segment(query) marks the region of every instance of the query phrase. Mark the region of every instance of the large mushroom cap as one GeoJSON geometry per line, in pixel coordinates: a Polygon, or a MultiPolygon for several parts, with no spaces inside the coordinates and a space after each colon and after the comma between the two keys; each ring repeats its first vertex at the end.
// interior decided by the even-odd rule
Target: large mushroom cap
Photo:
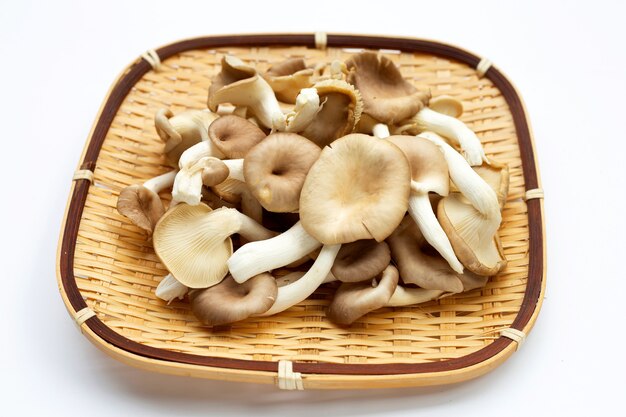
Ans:
{"type": "Polygon", "coordinates": [[[362,114],[363,105],[361,97],[359,93],[353,86],[346,82],[341,80],[330,79],[316,83],[313,88],[316,90],[322,107],[317,114],[314,120],[302,131],[302,135],[314,142],[319,146],[323,147],[329,144],[336,139],[353,132],[362,114]]]}
{"type": "Polygon", "coordinates": [[[206,204],[200,204],[193,206],[181,203],[168,211],[156,225],[153,238],[155,252],[170,273],[183,284],[191,288],[204,288],[217,284],[226,276],[228,269],[226,262],[232,254],[233,248],[230,236],[239,229],[240,223],[231,216],[220,216],[225,209],[211,210],[206,204]]]}
{"type": "Polygon", "coordinates": [[[241,117],[234,115],[226,115],[217,119],[209,126],[208,135],[211,140],[220,151],[229,159],[243,158],[251,148],[261,141],[266,137],[265,133],[256,125],[241,117]]]}
{"type": "Polygon", "coordinates": [[[265,313],[273,304],[277,295],[277,285],[275,279],[267,272],[254,277],[239,285],[230,275],[220,283],[210,288],[192,292],[190,296],[192,310],[196,317],[206,325],[214,326],[232,323],[245,319],[253,315],[265,313]]]}
{"type": "Polygon", "coordinates": [[[390,251],[388,245],[384,242],[377,242],[373,240],[361,240],[343,245],[339,251],[331,270],[332,274],[339,280],[343,282],[357,282],[370,280],[381,272],[388,266],[391,259],[390,251]]]}
{"type": "Polygon", "coordinates": [[[370,52],[364,52],[351,58],[345,63],[350,71],[347,81],[351,83],[361,92],[364,104],[364,112],[384,123],[390,124],[403,120],[412,116],[424,107],[428,102],[431,94],[418,91],[412,84],[403,78],[399,70],[389,58],[370,52]]]}
{"type": "Polygon", "coordinates": [[[328,309],[326,314],[329,319],[337,324],[348,325],[369,312],[384,307],[392,296],[398,284],[399,276],[398,271],[393,265],[389,265],[382,273],[380,282],[375,282],[343,283],[338,289],[328,309]]]}
{"type": "Polygon", "coordinates": [[[249,151],[244,160],[244,175],[246,182],[252,193],[265,209],[274,212],[290,212],[298,210],[301,190],[307,174],[310,168],[320,155],[321,151],[317,145],[302,136],[292,133],[273,133],[249,151]]]}
{"type": "Polygon", "coordinates": [[[452,193],[440,201],[437,210],[437,216],[452,245],[453,249],[459,260],[467,269],[479,275],[488,276],[495,275],[507,265],[497,234],[499,222],[481,214],[459,193],[452,193]]]}
{"type": "Polygon", "coordinates": [[[117,208],[118,212],[128,218],[131,222],[151,235],[156,224],[165,212],[163,205],[159,197],[156,193],[141,185],[133,185],[123,189],[120,193],[117,203],[117,208]]]}
{"type": "Polygon", "coordinates": [[[294,104],[301,89],[310,87],[313,84],[311,80],[315,70],[306,67],[304,59],[300,58],[291,58],[272,66],[263,76],[270,85],[275,93],[277,98],[281,101],[294,104]]]}
{"type": "Polygon", "coordinates": [[[410,190],[410,170],[408,162],[401,150],[389,142],[361,134],[351,134],[337,140],[323,150],[319,158],[311,168],[303,186],[300,201],[300,213],[302,225],[308,233],[324,244],[331,245],[341,243],[347,243],[362,239],[375,239],[382,242],[398,226],[407,210],[410,190]]]}

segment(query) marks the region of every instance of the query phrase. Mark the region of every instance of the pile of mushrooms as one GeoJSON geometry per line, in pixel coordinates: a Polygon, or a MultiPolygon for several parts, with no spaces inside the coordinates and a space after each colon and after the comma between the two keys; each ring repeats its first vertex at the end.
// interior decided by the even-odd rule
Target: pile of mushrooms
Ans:
{"type": "Polygon", "coordinates": [[[485,156],[480,140],[459,118],[463,111],[462,103],[448,95],[432,98],[429,91],[417,89],[387,57],[365,51],[344,62],[336,61],[309,66],[303,59],[288,59],[263,72],[233,56],[223,56],[221,71],[213,77],[206,108],[174,114],[166,108],[155,113],[155,129],[164,144],[164,159],[174,170],[121,191],[116,209],[147,234],[168,274],[157,287],[156,295],[167,302],[187,297],[197,318],[208,326],[228,324],[254,316],[268,316],[284,311],[306,299],[321,285],[333,282],[336,292],[326,312],[329,319],[340,325],[349,325],[374,309],[418,304],[481,287],[507,265],[498,234],[508,189],[508,167],[485,156]],[[170,189],[173,199],[166,210],[158,193],[170,189]]]}

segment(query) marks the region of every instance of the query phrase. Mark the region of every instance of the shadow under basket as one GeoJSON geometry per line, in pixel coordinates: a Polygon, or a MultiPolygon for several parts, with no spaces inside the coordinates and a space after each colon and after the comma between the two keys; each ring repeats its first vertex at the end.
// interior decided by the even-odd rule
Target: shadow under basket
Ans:
{"type": "Polygon", "coordinates": [[[530,128],[522,101],[509,80],[489,62],[454,46],[424,40],[350,35],[327,35],[319,33],[204,37],[182,41],[145,53],[125,69],[109,91],[93,127],[73,181],[58,248],[57,275],[62,298],[84,335],[103,351],[125,363],[153,371],[213,379],[273,384],[284,389],[378,388],[446,384],[475,378],[498,366],[517,349],[537,318],[545,287],[545,249],[542,196],[530,128]],[[509,266],[481,289],[410,307],[380,309],[365,316],[346,329],[327,321],[325,311],[333,292],[323,286],[309,299],[273,317],[254,318],[214,329],[203,327],[193,316],[186,301],[166,303],[156,298],[154,290],[166,272],[145,235],[115,210],[118,194],[124,188],[168,171],[160,142],[152,119],[158,108],[168,107],[174,112],[205,108],[211,77],[220,70],[220,59],[230,53],[262,70],[289,57],[303,57],[308,64],[346,59],[364,49],[378,51],[393,60],[407,79],[436,96],[449,94],[463,101],[465,111],[461,119],[479,135],[487,155],[510,165],[510,192],[504,208],[500,235],[509,266]]]}

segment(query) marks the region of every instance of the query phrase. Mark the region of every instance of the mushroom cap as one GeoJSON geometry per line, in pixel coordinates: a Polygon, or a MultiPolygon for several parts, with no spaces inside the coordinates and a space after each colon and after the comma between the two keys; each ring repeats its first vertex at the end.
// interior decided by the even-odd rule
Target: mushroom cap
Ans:
{"type": "Polygon", "coordinates": [[[117,203],[117,209],[119,213],[128,218],[131,222],[145,231],[150,235],[152,235],[154,227],[165,212],[162,202],[157,194],[142,185],[132,185],[125,188],[120,192],[117,203]]]}
{"type": "Polygon", "coordinates": [[[355,283],[343,283],[338,289],[326,313],[327,317],[332,321],[338,324],[345,325],[349,325],[359,318],[371,311],[384,307],[392,296],[398,284],[399,277],[398,270],[392,265],[388,265],[382,273],[379,282],[374,286],[370,281],[355,283]]]}
{"type": "Polygon", "coordinates": [[[241,117],[233,115],[226,115],[217,119],[209,126],[208,131],[209,138],[222,153],[229,159],[234,159],[243,158],[251,148],[264,139],[266,135],[258,126],[241,117]]]}
{"type": "Polygon", "coordinates": [[[420,188],[427,192],[434,192],[440,195],[444,196],[448,194],[450,181],[448,170],[448,166],[444,156],[437,146],[428,140],[419,137],[395,135],[385,139],[401,149],[409,162],[411,169],[412,180],[420,183],[420,188]]]}
{"type": "Polygon", "coordinates": [[[191,288],[206,288],[217,284],[226,276],[228,269],[226,263],[233,251],[232,242],[230,236],[239,230],[240,222],[233,216],[224,216],[226,208],[214,210],[204,204],[192,206],[182,203],[172,208],[160,219],[154,230],[153,243],[156,254],[170,273],[183,284],[191,288]]]}
{"type": "Polygon", "coordinates": [[[221,71],[213,78],[209,88],[208,99],[208,106],[213,112],[217,111],[217,106],[222,102],[220,96],[224,94],[223,90],[228,86],[231,86],[230,89],[237,87],[244,83],[248,83],[250,79],[254,78],[257,74],[256,69],[247,65],[238,58],[230,55],[225,55],[221,61],[221,71]]]}
{"type": "Polygon", "coordinates": [[[350,243],[342,245],[333,265],[331,271],[336,278],[343,282],[357,282],[370,280],[382,272],[389,264],[391,260],[390,250],[388,246],[385,242],[378,242],[371,240],[360,240],[350,243]]]}
{"type": "Polygon", "coordinates": [[[301,89],[310,87],[313,84],[312,79],[314,72],[312,68],[307,68],[304,59],[300,58],[290,58],[282,62],[271,66],[267,72],[263,76],[272,88],[279,101],[294,104],[301,89]]]}
{"type": "Polygon", "coordinates": [[[221,199],[229,203],[237,204],[241,202],[241,194],[249,190],[245,183],[233,178],[228,178],[222,182],[210,187],[211,191],[215,194],[221,199]]]}
{"type": "Polygon", "coordinates": [[[509,169],[507,165],[490,158],[489,162],[485,162],[481,165],[472,167],[478,174],[496,193],[501,210],[503,208],[508,195],[509,181],[509,169]]]}
{"type": "Polygon", "coordinates": [[[464,291],[463,283],[456,272],[452,270],[448,263],[439,255],[433,256],[425,252],[425,248],[430,248],[416,223],[407,215],[401,224],[387,240],[390,248],[392,257],[398,267],[403,283],[414,284],[426,289],[458,293],[464,291]]]}
{"type": "Polygon", "coordinates": [[[202,171],[202,179],[203,185],[208,186],[214,186],[221,183],[227,179],[229,175],[229,169],[227,165],[219,159],[215,158],[207,158],[204,165],[205,165],[202,171]]]}
{"type": "Polygon", "coordinates": [[[353,57],[345,63],[349,70],[348,81],[360,91],[364,104],[364,112],[384,123],[391,124],[411,117],[428,104],[430,93],[421,92],[409,82],[403,78],[399,70],[390,59],[372,52],[364,52],[353,57]]]}
{"type": "Polygon", "coordinates": [[[346,82],[341,80],[330,79],[316,83],[313,87],[317,90],[319,101],[322,105],[314,120],[302,131],[302,135],[309,139],[321,147],[328,145],[336,139],[353,132],[361,116],[363,108],[363,103],[360,94],[353,86],[346,82]]]}
{"type": "Polygon", "coordinates": [[[375,239],[382,242],[399,225],[407,210],[410,191],[410,170],[408,162],[401,150],[390,142],[361,134],[351,134],[337,140],[322,150],[320,157],[310,169],[302,189],[299,208],[302,225],[307,232],[324,244],[330,245],[351,242],[362,239],[375,239]]]}
{"type": "Polygon", "coordinates": [[[301,189],[310,168],[318,158],[321,152],[318,146],[304,137],[293,133],[273,133],[249,151],[244,160],[244,177],[249,188],[254,196],[266,210],[277,212],[292,212],[298,210],[301,189]]]}
{"type": "Polygon", "coordinates": [[[447,95],[443,95],[431,98],[428,104],[428,107],[435,111],[455,118],[459,118],[463,112],[463,106],[461,101],[451,96],[447,95]]]}
{"type": "Polygon", "coordinates": [[[275,279],[268,273],[262,273],[239,285],[231,276],[211,288],[195,291],[190,294],[191,306],[194,315],[204,324],[211,326],[227,324],[243,320],[253,315],[265,313],[273,304],[277,295],[277,287],[275,279]]]}
{"type": "Polygon", "coordinates": [[[437,217],[451,244],[460,262],[470,271],[483,276],[491,276],[496,274],[505,267],[507,262],[497,236],[497,226],[492,219],[487,218],[479,212],[459,193],[452,193],[439,202],[437,210],[437,217]]]}

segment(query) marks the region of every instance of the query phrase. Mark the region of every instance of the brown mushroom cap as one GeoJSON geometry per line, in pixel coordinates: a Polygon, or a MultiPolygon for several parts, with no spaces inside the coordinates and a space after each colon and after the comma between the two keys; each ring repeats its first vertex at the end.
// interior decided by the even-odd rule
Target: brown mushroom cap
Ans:
{"type": "Polygon", "coordinates": [[[301,58],[291,58],[274,65],[273,64],[263,76],[270,85],[280,101],[294,104],[301,89],[310,87],[313,84],[311,80],[315,70],[306,67],[305,61],[301,58]]]}
{"type": "Polygon", "coordinates": [[[249,151],[244,160],[244,177],[248,186],[252,193],[265,209],[274,212],[290,212],[298,210],[301,189],[310,168],[320,155],[321,151],[317,145],[302,136],[292,133],[273,133],[249,151]]]}
{"type": "Polygon", "coordinates": [[[327,317],[332,321],[338,324],[345,325],[351,324],[356,320],[371,311],[384,307],[392,296],[398,284],[399,277],[398,270],[392,265],[388,265],[382,273],[379,281],[373,285],[372,282],[344,283],[339,287],[326,313],[327,317]]]}
{"type": "Polygon", "coordinates": [[[351,83],[361,92],[364,104],[364,112],[384,123],[391,124],[411,117],[424,107],[428,102],[431,94],[418,91],[412,84],[403,78],[399,70],[390,59],[372,52],[364,52],[351,58],[345,63],[350,71],[347,81],[351,83]]]}
{"type": "Polygon", "coordinates": [[[208,133],[210,139],[221,152],[229,159],[243,158],[251,148],[264,139],[266,135],[259,127],[245,119],[234,115],[226,115],[217,119],[209,126],[208,133]]]}
{"type": "Polygon", "coordinates": [[[311,168],[305,180],[300,199],[300,213],[302,225],[307,232],[324,244],[329,245],[351,242],[362,239],[375,239],[382,242],[399,225],[407,210],[410,190],[410,170],[408,162],[401,150],[390,142],[361,134],[351,134],[337,140],[323,150],[319,158],[311,168]]]}
{"type": "Polygon", "coordinates": [[[229,203],[237,204],[241,202],[242,193],[246,192],[248,188],[244,182],[232,178],[228,178],[220,183],[210,187],[211,191],[215,194],[221,199],[229,203]]]}
{"type": "Polygon", "coordinates": [[[332,79],[316,83],[314,87],[317,91],[322,108],[317,114],[315,119],[300,133],[321,147],[327,146],[336,139],[353,132],[362,114],[363,105],[361,97],[358,91],[351,85],[344,81],[332,79]]]}
{"type": "Polygon", "coordinates": [[[256,69],[247,65],[237,58],[232,56],[226,55],[221,59],[221,71],[213,78],[209,88],[208,101],[208,106],[213,112],[217,111],[217,107],[220,102],[216,94],[225,87],[240,82],[246,82],[257,74],[256,69]]]}
{"type": "Polygon", "coordinates": [[[507,262],[497,236],[497,226],[494,232],[493,221],[480,213],[459,193],[452,193],[440,201],[437,210],[437,217],[442,227],[446,233],[459,260],[467,269],[479,275],[491,276],[496,274],[505,267],[507,262]]]}
{"type": "Polygon", "coordinates": [[[192,311],[199,320],[206,325],[213,326],[227,324],[243,320],[253,315],[265,313],[273,304],[277,295],[277,287],[275,279],[268,272],[253,277],[244,283],[238,284],[230,275],[220,283],[210,288],[192,292],[190,296],[192,311]]]}
{"type": "Polygon", "coordinates": [[[117,209],[119,213],[128,218],[131,222],[145,231],[150,235],[152,235],[154,227],[165,212],[162,202],[157,194],[142,185],[133,185],[123,189],[120,193],[117,203],[117,209]]]}
{"type": "Polygon", "coordinates": [[[342,245],[340,250],[331,269],[332,274],[339,280],[343,282],[357,282],[370,280],[374,277],[379,274],[388,266],[391,259],[390,251],[388,245],[384,242],[378,242],[371,240],[360,240],[350,243],[342,245]]]}
{"type": "Polygon", "coordinates": [[[221,183],[227,179],[229,175],[229,169],[226,164],[219,159],[215,158],[208,158],[202,171],[202,179],[203,185],[208,186],[214,186],[221,183]]]}

